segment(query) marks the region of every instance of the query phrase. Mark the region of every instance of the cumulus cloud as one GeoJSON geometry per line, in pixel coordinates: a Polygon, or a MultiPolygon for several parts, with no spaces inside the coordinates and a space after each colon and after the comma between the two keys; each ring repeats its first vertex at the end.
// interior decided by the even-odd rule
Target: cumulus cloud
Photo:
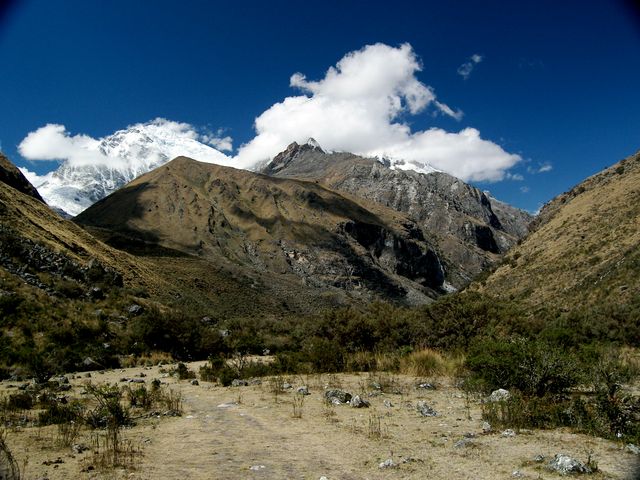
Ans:
{"type": "Polygon", "coordinates": [[[469,59],[469,60],[465,62],[457,69],[457,73],[462,76],[466,80],[470,76],[476,65],[482,61],[484,57],[479,54],[473,54],[469,59]]]}
{"type": "Polygon", "coordinates": [[[256,137],[240,148],[235,160],[240,167],[247,168],[270,159],[293,141],[303,142],[313,136],[326,150],[347,151],[367,156],[384,156],[406,161],[402,168],[421,170],[428,164],[465,180],[494,181],[503,179],[507,170],[520,160],[519,156],[505,152],[500,146],[481,138],[479,131],[473,128],[465,128],[457,132],[448,132],[439,128],[414,131],[403,119],[429,110],[459,120],[463,114],[437,99],[434,89],[418,80],[416,74],[422,70],[422,65],[409,44],[395,47],[377,43],[347,54],[319,80],[311,81],[302,73],[293,74],[290,81],[292,87],[300,89],[305,95],[288,97],[263,112],[255,121],[256,137]]]}
{"type": "Polygon", "coordinates": [[[108,163],[109,158],[99,151],[100,141],[85,135],[70,135],[62,124],[48,124],[34,131],[29,133],[18,146],[18,150],[23,157],[30,160],[67,160],[76,165],[83,165],[95,163],[108,163]]]}
{"type": "MultiPolygon", "coordinates": [[[[434,88],[420,81],[416,76],[424,67],[409,44],[393,47],[378,43],[347,54],[319,80],[308,79],[303,73],[292,74],[289,85],[300,91],[300,95],[290,96],[273,105],[255,119],[255,137],[238,148],[235,156],[225,155],[221,151],[232,152],[232,139],[221,130],[204,134],[189,124],[160,119],[153,120],[154,135],[180,140],[176,147],[164,153],[168,156],[185,154],[183,150],[186,144],[194,148],[193,142],[205,142],[195,159],[250,169],[270,160],[294,141],[301,143],[313,136],[328,151],[347,151],[366,156],[388,157],[397,161],[398,168],[428,171],[429,165],[467,181],[498,181],[506,178],[508,169],[521,160],[520,156],[506,152],[502,147],[481,137],[479,130],[467,126],[453,133],[440,128],[412,129],[408,120],[420,114],[429,113],[460,121],[463,115],[459,108],[453,108],[437,97],[434,88]]],[[[36,160],[60,159],[75,164],[118,162],[123,155],[104,148],[103,139],[95,139],[85,135],[71,135],[62,125],[50,124],[29,134],[19,146],[20,153],[27,159],[36,160]]],[[[482,60],[481,55],[473,55],[470,61],[475,65],[482,60]]],[[[421,120],[430,119],[430,115],[422,115],[421,120]]]]}

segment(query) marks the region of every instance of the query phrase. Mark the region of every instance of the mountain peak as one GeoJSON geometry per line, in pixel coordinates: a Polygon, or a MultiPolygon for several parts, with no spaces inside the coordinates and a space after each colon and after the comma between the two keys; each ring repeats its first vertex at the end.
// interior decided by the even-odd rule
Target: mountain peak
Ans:
{"type": "Polygon", "coordinates": [[[314,138],[310,137],[305,144],[306,145],[319,150],[324,153],[324,151],[320,145],[314,138]]]}

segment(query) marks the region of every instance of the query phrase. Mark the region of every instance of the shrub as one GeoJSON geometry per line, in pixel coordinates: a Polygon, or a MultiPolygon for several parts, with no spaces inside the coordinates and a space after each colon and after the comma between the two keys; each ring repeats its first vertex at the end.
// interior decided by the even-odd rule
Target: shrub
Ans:
{"type": "Polygon", "coordinates": [[[561,393],[578,384],[581,379],[581,373],[574,355],[546,342],[519,337],[514,339],[485,339],[474,344],[470,350],[465,363],[472,376],[484,383],[485,389],[490,390],[501,388],[516,388],[526,395],[533,395],[541,397],[547,394],[561,393]]]}

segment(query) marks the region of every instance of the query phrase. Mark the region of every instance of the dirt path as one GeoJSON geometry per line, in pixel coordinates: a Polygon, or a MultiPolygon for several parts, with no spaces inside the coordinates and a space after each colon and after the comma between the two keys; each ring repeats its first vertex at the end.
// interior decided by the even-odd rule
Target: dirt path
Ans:
{"type": "MultiPolygon", "coordinates": [[[[638,457],[624,451],[623,444],[558,430],[548,431],[517,432],[515,436],[503,436],[501,431],[483,436],[479,403],[467,404],[461,392],[441,380],[436,391],[416,388],[417,379],[387,376],[374,378],[366,374],[356,375],[293,377],[285,379],[294,386],[308,385],[310,392],[301,408],[302,418],[293,418],[293,388],[275,397],[268,381],[260,385],[224,388],[204,381],[198,386],[168,377],[155,367],[145,371],[147,384],[155,377],[183,395],[183,416],[141,419],[124,435],[142,450],[134,470],[100,471],[88,470],[91,452],[77,454],[53,446],[54,426],[37,431],[27,428],[9,433],[9,443],[19,459],[29,457],[27,478],[47,478],[51,480],[108,478],[137,480],[236,479],[358,479],[487,479],[502,478],[559,479],[544,466],[557,453],[565,453],[584,462],[589,454],[598,462],[599,472],[588,477],[595,479],[631,479],[638,457]],[[355,409],[346,405],[328,406],[323,402],[323,392],[326,385],[339,386],[352,393],[368,394],[373,380],[392,382],[399,393],[383,393],[365,397],[372,405],[367,409],[355,409]],[[415,405],[421,399],[438,411],[437,417],[420,417],[415,405]],[[379,464],[390,458],[396,467],[380,469],[379,464]],[[534,457],[544,455],[546,461],[535,463],[534,457]],[[58,457],[63,463],[45,465],[58,457]]],[[[118,383],[121,378],[139,376],[141,368],[92,375],[92,382],[118,383]]],[[[85,379],[72,379],[77,393],[85,379]]]]}

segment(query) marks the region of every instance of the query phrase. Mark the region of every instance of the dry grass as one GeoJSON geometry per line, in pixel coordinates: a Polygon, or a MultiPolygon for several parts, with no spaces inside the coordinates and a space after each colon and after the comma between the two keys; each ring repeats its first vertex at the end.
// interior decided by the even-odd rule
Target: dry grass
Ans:
{"type": "Polygon", "coordinates": [[[459,355],[448,355],[429,348],[425,348],[413,352],[405,356],[400,359],[400,373],[411,376],[420,377],[448,376],[453,377],[457,375],[461,370],[464,363],[464,357],[459,355]]]}

